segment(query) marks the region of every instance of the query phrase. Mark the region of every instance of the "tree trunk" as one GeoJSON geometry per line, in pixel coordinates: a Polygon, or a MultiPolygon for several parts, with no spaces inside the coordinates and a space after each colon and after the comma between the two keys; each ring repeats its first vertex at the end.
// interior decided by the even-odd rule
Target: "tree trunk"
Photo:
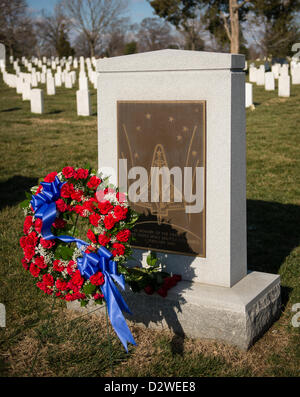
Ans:
{"type": "Polygon", "coordinates": [[[237,0],[229,0],[230,21],[231,29],[231,53],[239,54],[239,44],[240,46],[239,39],[239,33],[240,28],[239,23],[239,18],[238,5],[237,0]]]}

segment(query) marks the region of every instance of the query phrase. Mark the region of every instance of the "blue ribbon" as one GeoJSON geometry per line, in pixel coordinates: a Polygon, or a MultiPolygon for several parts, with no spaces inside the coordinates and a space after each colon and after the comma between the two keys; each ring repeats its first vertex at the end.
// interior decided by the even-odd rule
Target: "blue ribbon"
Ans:
{"type": "Polygon", "coordinates": [[[57,236],[54,236],[51,231],[51,227],[56,218],[56,202],[60,197],[61,189],[65,182],[61,182],[56,175],[54,182],[41,182],[43,189],[41,193],[32,196],[31,204],[35,214],[35,217],[41,219],[43,223],[41,233],[44,239],[48,240],[57,238],[57,236]]]}
{"type": "Polygon", "coordinates": [[[114,280],[124,291],[125,287],[125,281],[123,275],[118,274],[117,268],[117,264],[115,261],[111,260],[112,256],[111,252],[104,247],[99,248],[97,253],[83,254],[83,257],[77,259],[78,267],[82,276],[88,279],[89,278],[96,273],[100,271],[104,275],[105,283],[100,287],[107,305],[108,313],[111,323],[114,329],[125,349],[128,353],[127,343],[129,342],[136,346],[135,341],[129,329],[122,313],[123,311],[129,314],[132,314],[122,296],[113,281],[114,280]]]}

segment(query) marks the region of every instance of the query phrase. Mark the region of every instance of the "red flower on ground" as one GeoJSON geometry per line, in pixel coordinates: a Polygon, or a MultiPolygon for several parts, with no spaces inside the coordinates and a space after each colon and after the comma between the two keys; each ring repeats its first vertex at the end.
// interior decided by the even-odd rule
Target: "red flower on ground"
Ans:
{"type": "Polygon", "coordinates": [[[76,262],[72,260],[70,261],[69,262],[67,267],[67,271],[70,276],[72,276],[72,275],[75,271],[76,266],[76,262]]]}
{"type": "Polygon", "coordinates": [[[99,272],[96,273],[90,277],[90,282],[94,285],[98,286],[103,285],[105,280],[104,277],[103,273],[99,272]]]}
{"type": "Polygon", "coordinates": [[[29,269],[29,265],[26,259],[24,258],[22,258],[21,263],[22,261],[22,265],[25,270],[28,270],[29,269]]]}
{"type": "Polygon", "coordinates": [[[97,293],[93,295],[93,298],[96,300],[105,298],[103,297],[105,296],[101,293],[97,293]]]}
{"type": "Polygon", "coordinates": [[[72,276],[71,282],[76,286],[77,286],[81,287],[84,282],[84,278],[81,275],[79,270],[76,270],[72,276]]]}
{"type": "Polygon", "coordinates": [[[149,294],[147,295],[152,295],[154,292],[154,288],[151,286],[146,286],[144,289],[145,293],[149,294]]]}
{"type": "Polygon", "coordinates": [[[163,287],[162,287],[158,289],[157,292],[160,296],[165,297],[167,296],[167,290],[163,287]]]}
{"type": "Polygon", "coordinates": [[[47,287],[55,285],[54,284],[54,280],[52,275],[48,274],[44,274],[43,277],[43,282],[47,287]]]}
{"type": "Polygon", "coordinates": [[[84,192],[81,190],[75,191],[75,189],[72,193],[71,191],[71,198],[76,201],[78,201],[78,202],[82,200],[82,197],[84,192]]]}

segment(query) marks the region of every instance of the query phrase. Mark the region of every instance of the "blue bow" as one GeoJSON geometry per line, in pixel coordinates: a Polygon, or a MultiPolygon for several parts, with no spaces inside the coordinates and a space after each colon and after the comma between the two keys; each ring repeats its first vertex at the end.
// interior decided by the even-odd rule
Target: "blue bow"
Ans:
{"type": "Polygon", "coordinates": [[[115,331],[127,352],[128,352],[127,342],[129,342],[136,346],[135,341],[128,327],[122,312],[123,311],[131,315],[131,313],[127,305],[113,281],[114,279],[122,289],[125,290],[125,281],[123,275],[118,275],[117,264],[115,261],[111,260],[112,256],[111,252],[104,247],[101,247],[97,253],[83,254],[83,257],[77,259],[78,267],[82,276],[87,279],[99,271],[104,274],[105,283],[100,287],[107,305],[108,313],[111,323],[115,331]]]}
{"type": "Polygon", "coordinates": [[[48,240],[57,238],[51,233],[51,227],[56,218],[56,202],[60,197],[61,189],[65,182],[61,182],[56,175],[54,182],[41,182],[43,189],[41,193],[32,196],[31,204],[35,214],[35,217],[41,219],[43,223],[41,233],[44,239],[48,240]]]}

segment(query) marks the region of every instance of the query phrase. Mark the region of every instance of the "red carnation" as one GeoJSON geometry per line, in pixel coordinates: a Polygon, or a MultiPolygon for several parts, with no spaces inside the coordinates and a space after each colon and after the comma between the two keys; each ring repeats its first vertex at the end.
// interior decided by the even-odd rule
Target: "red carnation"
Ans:
{"type": "Polygon", "coordinates": [[[99,185],[101,183],[101,179],[100,179],[96,176],[92,176],[87,184],[87,186],[91,189],[96,189],[99,185]]]}
{"type": "Polygon", "coordinates": [[[47,264],[46,264],[43,256],[38,256],[40,257],[36,257],[34,261],[35,265],[41,269],[43,269],[47,267],[47,264]]]}
{"type": "Polygon", "coordinates": [[[41,244],[43,248],[48,249],[52,248],[55,244],[55,241],[53,240],[46,240],[42,238],[40,240],[40,244],[41,244]]]}
{"type": "Polygon", "coordinates": [[[72,193],[71,191],[71,198],[76,201],[80,201],[82,200],[83,192],[82,190],[75,191],[75,189],[72,193]]]}
{"type": "Polygon", "coordinates": [[[92,225],[96,227],[98,227],[99,221],[101,217],[99,214],[95,213],[94,213],[89,216],[89,220],[92,225]]]}
{"type": "Polygon", "coordinates": [[[121,231],[117,233],[116,237],[118,241],[123,242],[127,242],[129,238],[131,233],[129,229],[124,229],[126,230],[121,230],[121,231]]]}
{"type": "Polygon", "coordinates": [[[98,208],[99,208],[101,214],[105,215],[109,213],[113,208],[113,205],[107,200],[105,201],[103,201],[98,204],[98,208]]]}
{"type": "Polygon", "coordinates": [[[65,200],[59,199],[56,202],[56,207],[58,211],[63,212],[67,211],[68,207],[66,203],[63,201],[65,200]]]}
{"type": "Polygon", "coordinates": [[[42,220],[40,219],[36,219],[35,224],[34,222],[34,227],[37,232],[40,233],[41,233],[42,227],[42,220]]]}
{"type": "Polygon", "coordinates": [[[71,282],[76,286],[77,286],[81,287],[84,282],[84,280],[82,276],[81,275],[79,270],[76,270],[72,276],[71,282]]]}
{"type": "Polygon", "coordinates": [[[96,273],[90,277],[90,281],[93,285],[100,286],[98,285],[103,285],[105,280],[104,281],[104,277],[103,273],[99,272],[96,273]]]}
{"type": "Polygon", "coordinates": [[[26,259],[26,260],[30,261],[33,257],[35,253],[35,247],[33,246],[27,245],[24,249],[24,255],[26,259]]]}
{"type": "Polygon", "coordinates": [[[28,234],[30,229],[33,225],[33,220],[32,216],[26,216],[24,223],[23,229],[24,233],[24,234],[28,234]]]}
{"type": "Polygon", "coordinates": [[[26,245],[29,245],[35,247],[37,243],[38,239],[38,237],[35,231],[31,232],[27,237],[26,241],[26,245]]]}
{"type": "Polygon", "coordinates": [[[76,264],[72,259],[71,262],[70,260],[67,267],[67,271],[70,276],[72,276],[72,274],[73,274],[75,270],[76,264]]]}
{"type": "Polygon", "coordinates": [[[96,236],[95,235],[90,228],[87,233],[87,238],[91,241],[96,244],[97,242],[96,236]]]}
{"type": "Polygon", "coordinates": [[[20,246],[24,249],[27,243],[27,236],[22,236],[20,239],[20,246]]]}
{"type": "Polygon", "coordinates": [[[125,251],[125,249],[124,245],[118,243],[114,243],[112,246],[113,248],[112,253],[114,257],[117,256],[123,255],[125,251]]]}
{"type": "Polygon", "coordinates": [[[31,263],[29,269],[29,270],[33,277],[38,277],[40,272],[40,269],[33,263],[31,263]]]}
{"type": "Polygon", "coordinates": [[[127,198],[125,194],[120,192],[117,192],[116,195],[117,200],[121,203],[126,202],[127,200],[127,198]]]}
{"type": "Polygon", "coordinates": [[[64,291],[68,289],[67,283],[68,285],[68,283],[62,280],[58,279],[57,280],[55,284],[57,288],[61,291],[64,291]]]}
{"type": "Polygon", "coordinates": [[[22,258],[21,263],[22,261],[22,265],[25,270],[28,270],[29,266],[29,265],[26,259],[24,258],[22,258]]]}
{"type": "Polygon", "coordinates": [[[66,268],[61,264],[63,263],[59,260],[54,260],[53,265],[53,269],[56,271],[61,272],[66,268]]]}
{"type": "Polygon", "coordinates": [[[61,191],[61,197],[66,198],[70,198],[72,193],[74,192],[74,189],[73,184],[66,183],[62,186],[61,191]]]}
{"type": "Polygon", "coordinates": [[[53,286],[54,284],[54,280],[52,275],[48,274],[44,274],[43,277],[43,282],[46,286],[50,287],[48,286],[53,286]]]}
{"type": "Polygon", "coordinates": [[[78,168],[75,173],[74,177],[76,178],[74,179],[86,179],[88,177],[89,171],[90,170],[86,169],[78,168]]]}
{"type": "Polygon", "coordinates": [[[114,209],[114,214],[117,220],[117,221],[124,220],[126,218],[128,210],[126,207],[123,207],[119,205],[117,205],[114,209]]]}
{"type": "Polygon", "coordinates": [[[110,230],[111,229],[112,229],[117,221],[112,214],[107,214],[109,215],[105,216],[104,221],[103,220],[106,229],[110,230]]]}
{"type": "Polygon", "coordinates": [[[95,293],[93,296],[93,298],[96,300],[105,298],[103,297],[105,296],[101,293],[95,293]]]}
{"type": "Polygon", "coordinates": [[[178,282],[182,280],[182,276],[178,274],[174,274],[176,275],[173,275],[173,278],[178,282]]]}
{"type": "Polygon", "coordinates": [[[74,176],[74,172],[75,172],[73,167],[69,167],[68,165],[68,167],[64,167],[62,171],[62,172],[64,176],[64,177],[68,179],[73,177],[74,176]]]}
{"type": "Polygon", "coordinates": [[[46,182],[50,183],[56,180],[55,179],[55,178],[57,174],[57,172],[52,172],[50,173],[44,178],[44,182],[46,182]]]}
{"type": "Polygon", "coordinates": [[[98,236],[98,240],[99,244],[103,246],[107,245],[110,240],[110,237],[105,236],[107,235],[102,234],[98,236]]]}

